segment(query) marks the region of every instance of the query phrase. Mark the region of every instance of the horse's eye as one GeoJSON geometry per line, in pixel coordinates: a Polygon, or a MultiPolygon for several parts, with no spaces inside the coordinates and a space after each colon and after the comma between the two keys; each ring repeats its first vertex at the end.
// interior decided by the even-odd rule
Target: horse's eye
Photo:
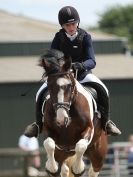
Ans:
{"type": "Polygon", "coordinates": [[[66,90],[69,90],[71,88],[71,84],[67,84],[69,85],[66,85],[66,90]]]}
{"type": "Polygon", "coordinates": [[[62,89],[65,89],[65,85],[59,87],[62,89]]]}
{"type": "Polygon", "coordinates": [[[61,89],[65,90],[70,88],[71,86],[71,84],[67,84],[67,85],[60,86],[61,89]]]}
{"type": "Polygon", "coordinates": [[[68,85],[66,85],[65,84],[64,89],[67,89],[68,87],[68,85]]]}
{"type": "Polygon", "coordinates": [[[70,88],[71,86],[71,84],[68,84],[67,87],[70,88]]]}

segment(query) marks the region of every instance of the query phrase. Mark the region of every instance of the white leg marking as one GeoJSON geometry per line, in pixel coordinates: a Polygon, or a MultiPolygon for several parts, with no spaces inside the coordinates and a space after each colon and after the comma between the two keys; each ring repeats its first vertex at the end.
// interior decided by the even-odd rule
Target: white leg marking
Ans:
{"type": "Polygon", "coordinates": [[[92,165],[91,163],[89,170],[88,176],[91,177],[98,177],[99,173],[100,172],[94,172],[92,165]]]}
{"type": "Polygon", "coordinates": [[[75,149],[76,155],[75,153],[75,158],[74,162],[72,166],[72,169],[75,174],[79,174],[84,170],[85,166],[83,159],[83,155],[86,150],[88,145],[88,141],[84,139],[81,139],[76,145],[75,149]]]}
{"type": "Polygon", "coordinates": [[[61,168],[61,177],[68,177],[69,175],[69,168],[64,162],[61,168]]]}
{"type": "Polygon", "coordinates": [[[53,173],[57,172],[58,168],[58,164],[55,160],[54,155],[55,147],[55,143],[52,138],[48,137],[44,142],[43,144],[45,149],[46,150],[48,159],[46,163],[46,168],[52,173],[53,173]]]}

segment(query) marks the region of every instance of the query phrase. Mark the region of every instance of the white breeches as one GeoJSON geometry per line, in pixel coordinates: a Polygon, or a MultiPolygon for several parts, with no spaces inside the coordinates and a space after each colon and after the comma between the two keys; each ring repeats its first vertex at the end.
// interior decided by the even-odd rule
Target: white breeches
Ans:
{"type": "Polygon", "coordinates": [[[90,74],[87,74],[85,78],[83,80],[79,81],[81,84],[87,82],[94,82],[100,84],[105,90],[108,96],[109,94],[108,89],[107,88],[103,82],[97,77],[93,74],[92,73],[88,73],[90,74]]]}
{"type": "Polygon", "coordinates": [[[39,95],[43,89],[47,87],[47,82],[44,82],[43,84],[39,89],[36,94],[36,102],[37,102],[39,95]]]}
{"type": "MultiPolygon", "coordinates": [[[[92,73],[88,73],[90,74],[87,74],[85,78],[83,80],[79,81],[81,84],[87,82],[94,82],[100,84],[105,90],[108,96],[109,94],[108,89],[107,88],[101,80],[93,74],[92,73]]],[[[36,102],[37,102],[39,95],[43,89],[47,87],[47,82],[44,82],[43,84],[39,89],[36,95],[36,102]]]]}

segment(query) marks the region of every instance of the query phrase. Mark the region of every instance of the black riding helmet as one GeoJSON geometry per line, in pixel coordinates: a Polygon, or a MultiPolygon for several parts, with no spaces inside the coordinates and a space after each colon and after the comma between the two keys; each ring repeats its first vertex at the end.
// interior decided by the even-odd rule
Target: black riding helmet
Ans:
{"type": "Polygon", "coordinates": [[[58,17],[59,23],[62,27],[63,24],[69,23],[73,22],[71,23],[75,22],[79,23],[80,22],[80,18],[78,13],[76,9],[74,7],[70,6],[66,6],[62,8],[61,8],[58,14],[58,17]]]}

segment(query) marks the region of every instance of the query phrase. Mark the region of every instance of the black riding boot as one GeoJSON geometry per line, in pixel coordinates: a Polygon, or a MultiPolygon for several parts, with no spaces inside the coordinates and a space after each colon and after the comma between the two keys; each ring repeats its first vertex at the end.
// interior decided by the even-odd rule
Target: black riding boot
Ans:
{"type": "Polygon", "coordinates": [[[102,127],[103,129],[107,134],[108,135],[116,136],[121,134],[121,132],[116,126],[113,122],[113,121],[110,120],[110,102],[109,97],[105,91],[101,94],[100,99],[101,99],[100,104],[100,110],[102,117],[102,121],[101,119],[102,123],[102,127]]]}
{"type": "Polygon", "coordinates": [[[28,137],[38,137],[39,135],[42,131],[43,124],[42,120],[43,116],[42,111],[42,106],[45,99],[46,93],[46,88],[44,88],[41,92],[38,97],[38,100],[36,102],[36,122],[33,123],[27,126],[24,132],[24,135],[28,137]]]}

